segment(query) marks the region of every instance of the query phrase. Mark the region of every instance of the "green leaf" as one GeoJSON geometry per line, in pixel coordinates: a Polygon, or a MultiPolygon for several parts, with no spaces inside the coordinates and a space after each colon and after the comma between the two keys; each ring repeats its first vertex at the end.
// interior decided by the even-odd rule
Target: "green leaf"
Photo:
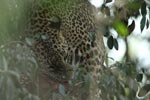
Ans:
{"type": "Polygon", "coordinates": [[[147,3],[143,2],[141,8],[141,13],[144,17],[145,16],[147,12],[146,9],[146,4],[147,3]]]}
{"type": "Polygon", "coordinates": [[[125,89],[124,87],[124,91],[127,98],[128,97],[130,96],[130,90],[127,86],[125,89]]]}
{"type": "Polygon", "coordinates": [[[109,37],[110,33],[109,31],[109,27],[107,25],[105,29],[104,37],[109,37]]]}
{"type": "Polygon", "coordinates": [[[108,48],[111,49],[113,48],[113,44],[114,40],[113,42],[113,38],[114,37],[110,36],[107,41],[108,48]]]}
{"type": "Polygon", "coordinates": [[[93,43],[95,40],[95,32],[89,32],[90,38],[90,39],[93,43]]]}
{"type": "Polygon", "coordinates": [[[110,16],[110,8],[104,5],[103,5],[101,9],[102,13],[107,14],[105,15],[110,16]]]}
{"type": "Polygon", "coordinates": [[[65,89],[63,85],[61,84],[59,84],[59,92],[62,96],[66,96],[65,89]]]}
{"type": "Polygon", "coordinates": [[[119,47],[117,39],[114,39],[113,43],[114,45],[114,47],[117,51],[119,47]]]}
{"type": "Polygon", "coordinates": [[[138,74],[136,77],[137,82],[141,82],[143,78],[143,74],[138,74]]]}
{"type": "Polygon", "coordinates": [[[35,38],[40,39],[41,38],[41,34],[40,33],[36,33],[35,36],[35,38]]]}
{"type": "Polygon", "coordinates": [[[146,27],[148,30],[149,26],[149,20],[147,20],[146,27]]]}
{"type": "Polygon", "coordinates": [[[106,32],[104,35],[104,37],[108,37],[109,36],[109,32],[106,32]]]}
{"type": "Polygon", "coordinates": [[[130,2],[129,4],[129,8],[133,10],[137,10],[140,9],[141,5],[141,1],[136,1],[134,2],[130,2]]]}
{"type": "Polygon", "coordinates": [[[145,26],[146,21],[146,17],[144,15],[141,20],[140,25],[141,32],[142,32],[145,26]]]}
{"type": "Polygon", "coordinates": [[[8,69],[8,64],[5,57],[3,57],[4,69],[6,72],[8,69]]]}
{"type": "Polygon", "coordinates": [[[141,88],[140,89],[139,93],[138,91],[138,96],[143,97],[147,94],[148,94],[149,91],[150,93],[150,84],[146,84],[141,88]]]}
{"type": "Polygon", "coordinates": [[[90,78],[90,73],[89,73],[85,75],[85,81],[86,85],[90,85],[91,77],[90,78]]]}
{"type": "Polygon", "coordinates": [[[113,1],[111,0],[106,0],[105,4],[106,3],[109,3],[113,1]]]}
{"type": "Polygon", "coordinates": [[[26,43],[30,46],[33,46],[35,44],[35,40],[31,38],[25,38],[26,43]]]}
{"type": "Polygon", "coordinates": [[[45,35],[41,35],[41,37],[43,40],[47,40],[49,37],[46,33],[45,35]]]}
{"type": "Polygon", "coordinates": [[[129,34],[135,29],[135,21],[132,21],[131,25],[128,26],[129,34]]]}
{"type": "Polygon", "coordinates": [[[114,29],[117,31],[120,36],[124,37],[128,36],[129,32],[128,33],[128,29],[124,23],[120,21],[115,21],[113,24],[114,29]]]}

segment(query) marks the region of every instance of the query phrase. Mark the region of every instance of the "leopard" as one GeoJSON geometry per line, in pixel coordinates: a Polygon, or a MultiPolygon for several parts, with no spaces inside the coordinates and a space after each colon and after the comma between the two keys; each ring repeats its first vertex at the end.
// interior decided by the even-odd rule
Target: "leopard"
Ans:
{"type": "Polygon", "coordinates": [[[102,72],[105,55],[105,51],[103,41],[103,34],[97,29],[94,10],[96,9],[89,1],[85,0],[35,0],[33,3],[32,7],[30,9],[29,17],[27,29],[28,30],[25,35],[25,38],[32,40],[32,42],[29,46],[31,47],[35,54],[37,58],[40,65],[41,65],[40,69],[43,74],[48,76],[50,78],[60,82],[68,80],[74,78],[76,74],[81,68],[82,70],[82,74],[83,78],[88,74],[90,74],[91,80],[92,78],[94,83],[95,81],[99,81],[100,74],[101,70],[102,72]]]}

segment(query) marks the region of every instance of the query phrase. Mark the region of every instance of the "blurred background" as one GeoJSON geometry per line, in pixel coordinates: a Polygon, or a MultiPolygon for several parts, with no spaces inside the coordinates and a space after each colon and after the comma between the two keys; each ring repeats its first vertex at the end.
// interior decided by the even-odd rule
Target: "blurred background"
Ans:
{"type": "MultiPolygon", "coordinates": [[[[29,100],[33,99],[37,100],[41,99],[36,95],[29,93],[21,87],[19,87],[19,80],[21,76],[20,73],[25,71],[32,81],[36,78],[37,63],[31,50],[25,47],[20,45],[21,34],[24,33],[24,29],[27,23],[26,14],[28,13],[29,7],[33,0],[0,0],[0,97],[2,97],[2,100],[19,100],[18,98],[25,98],[20,100],[29,100]],[[16,98],[18,99],[12,99],[12,97],[16,98]],[[33,74],[33,70],[35,71],[33,74]]],[[[149,80],[150,70],[150,28],[145,26],[141,32],[141,22],[142,18],[141,9],[139,9],[140,14],[136,17],[132,16],[128,18],[128,25],[132,24],[133,20],[135,23],[135,27],[131,34],[125,38],[118,35],[120,34],[113,28],[109,28],[109,32],[118,42],[118,51],[114,47],[111,49],[107,46],[108,37],[104,37],[104,41],[107,53],[107,60],[105,65],[111,68],[112,65],[118,63],[123,63],[125,59],[127,54],[129,55],[130,61],[134,63],[135,65],[132,64],[133,69],[128,69],[127,71],[131,70],[131,72],[138,71],[130,76],[127,75],[122,77],[122,73],[118,72],[117,76],[114,74],[114,77],[110,77],[110,73],[104,76],[103,85],[107,80],[108,85],[113,83],[116,84],[111,86],[116,88],[111,91],[106,91],[108,89],[103,87],[103,88],[106,92],[111,93],[116,90],[116,96],[109,100],[139,100],[135,97],[138,90],[138,82],[136,88],[132,85],[136,84],[135,79],[138,74],[137,73],[141,73],[140,85],[140,89],[144,91],[141,97],[143,97],[149,92],[150,88],[149,84],[150,84],[149,80]],[[126,81],[121,81],[125,83],[120,83],[121,79],[126,81]],[[125,76],[128,79],[124,79],[125,76]],[[145,91],[145,85],[147,86],[145,91]]],[[[125,0],[110,0],[111,2],[106,3],[106,5],[110,11],[110,16],[115,16],[114,11],[116,5],[120,7],[122,6],[125,0]]],[[[94,6],[98,8],[98,9],[102,7],[105,2],[109,0],[89,0],[94,6]]],[[[145,17],[148,21],[150,17],[149,11],[149,7],[150,1],[146,0],[146,5],[147,3],[146,10],[147,12],[145,17]]],[[[150,100],[148,97],[144,100],[150,100]]],[[[38,85],[34,81],[33,84],[38,85]]],[[[99,12],[100,15],[104,13],[99,12]]],[[[146,24],[149,26],[149,23],[146,24]]],[[[132,0],[135,1],[137,0],[132,0]]],[[[121,66],[123,65],[118,65],[121,66]]]]}

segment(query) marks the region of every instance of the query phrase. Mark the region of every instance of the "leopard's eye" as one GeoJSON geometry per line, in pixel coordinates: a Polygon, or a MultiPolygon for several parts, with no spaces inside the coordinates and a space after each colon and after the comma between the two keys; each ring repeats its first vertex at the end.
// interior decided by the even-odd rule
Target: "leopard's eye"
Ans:
{"type": "Polygon", "coordinates": [[[50,27],[53,28],[59,29],[61,24],[61,19],[59,17],[55,16],[54,15],[51,19],[50,17],[50,27]]]}

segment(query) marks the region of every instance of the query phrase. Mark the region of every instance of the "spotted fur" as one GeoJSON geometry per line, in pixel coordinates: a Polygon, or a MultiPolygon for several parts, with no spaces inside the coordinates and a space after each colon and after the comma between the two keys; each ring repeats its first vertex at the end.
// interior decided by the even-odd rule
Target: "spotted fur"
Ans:
{"type": "Polygon", "coordinates": [[[30,12],[29,17],[28,31],[26,33],[26,38],[31,38],[34,42],[31,46],[31,47],[35,53],[42,67],[41,68],[42,72],[47,75],[51,78],[59,81],[71,79],[76,71],[78,71],[79,67],[77,66],[80,66],[83,70],[83,75],[85,75],[89,72],[90,72],[92,77],[95,78],[99,75],[101,70],[104,59],[105,50],[104,49],[102,34],[98,31],[97,31],[95,23],[93,9],[95,9],[88,1],[84,0],[40,0],[42,1],[37,1],[33,5],[30,12]]]}

